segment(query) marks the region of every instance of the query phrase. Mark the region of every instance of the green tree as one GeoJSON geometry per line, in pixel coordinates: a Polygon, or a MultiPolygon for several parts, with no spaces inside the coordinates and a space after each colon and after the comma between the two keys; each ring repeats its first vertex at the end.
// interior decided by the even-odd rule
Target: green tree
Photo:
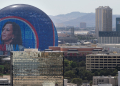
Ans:
{"type": "Polygon", "coordinates": [[[78,86],[82,84],[82,79],[80,78],[73,78],[71,82],[77,84],[78,86]]]}
{"type": "Polygon", "coordinates": [[[69,64],[69,61],[68,60],[64,60],[64,65],[66,68],[69,64]]]}
{"type": "Polygon", "coordinates": [[[104,75],[105,71],[103,70],[100,71],[100,76],[104,75]]]}
{"type": "Polygon", "coordinates": [[[72,70],[72,67],[70,66],[65,67],[64,65],[64,72],[71,70],[72,70]]]}
{"type": "Polygon", "coordinates": [[[79,62],[80,67],[86,66],[85,65],[85,61],[80,61],[82,62],[79,62]]]}
{"type": "Polygon", "coordinates": [[[118,70],[116,68],[112,73],[111,75],[114,76],[118,73],[118,70]]]}
{"type": "Polygon", "coordinates": [[[75,77],[75,73],[74,75],[73,71],[70,70],[66,72],[65,71],[64,76],[67,77],[74,78],[75,77]]]}
{"type": "Polygon", "coordinates": [[[0,73],[3,73],[3,68],[0,67],[0,73]]]}
{"type": "Polygon", "coordinates": [[[84,77],[87,77],[87,80],[92,80],[93,75],[94,74],[90,72],[92,71],[88,71],[86,70],[84,74],[84,77]]]}
{"type": "Polygon", "coordinates": [[[5,65],[4,63],[4,74],[10,74],[10,65],[6,63],[5,65]]]}
{"type": "Polygon", "coordinates": [[[99,74],[98,71],[95,71],[94,74],[96,76],[100,75],[99,74]]]}
{"type": "Polygon", "coordinates": [[[4,71],[4,66],[2,65],[0,65],[0,73],[3,73],[4,71]]]}
{"type": "Polygon", "coordinates": [[[77,67],[77,63],[72,61],[70,61],[70,66],[73,68],[77,67]]]}
{"type": "Polygon", "coordinates": [[[79,71],[78,67],[76,68],[75,69],[75,75],[79,76],[77,75],[79,75],[79,71]]]}

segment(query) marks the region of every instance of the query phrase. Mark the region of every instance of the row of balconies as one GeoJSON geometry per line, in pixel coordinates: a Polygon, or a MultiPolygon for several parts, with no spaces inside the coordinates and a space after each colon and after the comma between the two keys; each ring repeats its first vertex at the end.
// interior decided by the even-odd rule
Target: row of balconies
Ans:
{"type": "Polygon", "coordinates": [[[92,63],[90,64],[95,63],[120,63],[120,60],[119,62],[117,61],[110,61],[112,62],[108,61],[101,62],[103,61],[97,62],[99,61],[94,62],[96,61],[90,61],[92,62],[87,61],[86,63],[92,63]]]}
{"type": "Polygon", "coordinates": [[[86,68],[116,68],[116,65],[87,65],[86,68]]]}
{"type": "Polygon", "coordinates": [[[91,63],[89,64],[96,63],[104,63],[102,64],[109,63],[114,63],[112,64],[116,63],[120,63],[120,61],[86,61],[86,63],[91,63]]]}
{"type": "Polygon", "coordinates": [[[109,65],[107,66],[103,65],[105,66],[96,65],[92,66],[88,65],[87,68],[88,66],[91,67],[115,67],[117,66],[113,66],[109,65]]]}
{"type": "Polygon", "coordinates": [[[95,60],[97,61],[102,60],[100,61],[107,60],[119,60],[120,62],[120,59],[85,59],[88,60],[93,60],[94,61],[95,60]]]}
{"type": "MultiPolygon", "coordinates": [[[[101,65],[93,66],[87,65],[86,68],[93,68],[91,67],[96,68],[94,67],[103,68],[109,68],[107,67],[112,68],[116,68],[116,66],[109,66],[111,65],[107,66],[99,66],[101,65]]],[[[119,67],[120,67],[120,66],[119,65],[119,67]]]]}
{"type": "Polygon", "coordinates": [[[87,55],[86,59],[109,59],[107,58],[114,59],[118,58],[116,59],[120,58],[120,56],[116,56],[112,57],[113,56],[109,57],[107,56],[97,57],[93,57],[95,56],[89,57],[87,55]]]}

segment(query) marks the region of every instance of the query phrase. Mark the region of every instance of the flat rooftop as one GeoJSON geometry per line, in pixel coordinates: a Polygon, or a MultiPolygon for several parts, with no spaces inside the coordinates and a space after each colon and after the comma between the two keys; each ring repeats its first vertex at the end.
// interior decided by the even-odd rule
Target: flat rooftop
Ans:
{"type": "Polygon", "coordinates": [[[113,46],[118,46],[116,45],[120,46],[120,44],[99,44],[98,42],[98,45],[102,45],[113,46]]]}
{"type": "MultiPolygon", "coordinates": [[[[99,47],[95,46],[97,47],[87,46],[58,46],[56,47],[65,48],[101,48],[103,47],[99,47]]],[[[51,47],[55,47],[53,46],[48,46],[51,47]]]]}
{"type": "Polygon", "coordinates": [[[115,76],[92,76],[95,78],[113,78],[117,76],[115,76]]]}

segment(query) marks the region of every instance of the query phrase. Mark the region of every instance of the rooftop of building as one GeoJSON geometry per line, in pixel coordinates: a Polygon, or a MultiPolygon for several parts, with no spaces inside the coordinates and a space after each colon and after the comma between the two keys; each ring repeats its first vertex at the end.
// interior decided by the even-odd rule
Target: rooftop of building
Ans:
{"type": "Polygon", "coordinates": [[[113,76],[109,75],[111,76],[93,76],[93,78],[114,78],[118,76],[113,76]]]}
{"type": "Polygon", "coordinates": [[[10,60],[10,56],[7,57],[1,59],[4,61],[9,61],[10,60]]]}
{"type": "Polygon", "coordinates": [[[69,37],[70,35],[66,33],[58,33],[58,37],[69,37]]]}
{"type": "Polygon", "coordinates": [[[110,8],[111,9],[109,6],[100,6],[97,8],[110,8]]]}
{"type": "MultiPolygon", "coordinates": [[[[62,51],[54,51],[50,49],[45,50],[47,49],[43,50],[45,51],[11,51],[12,53],[15,52],[64,52],[62,51]]],[[[3,60],[7,60],[11,57],[8,57],[3,60]]]]}
{"type": "Polygon", "coordinates": [[[10,75],[2,75],[4,76],[0,76],[0,80],[4,80],[2,81],[6,80],[9,80],[10,83],[10,75]]]}
{"type": "Polygon", "coordinates": [[[84,45],[86,46],[82,45],[78,46],[72,45],[74,46],[61,45],[63,46],[48,46],[50,47],[54,47],[67,48],[103,48],[98,46],[84,45]]]}
{"type": "Polygon", "coordinates": [[[120,44],[99,44],[98,42],[98,45],[102,45],[103,47],[103,45],[108,46],[120,46],[120,44]]]}
{"type": "Polygon", "coordinates": [[[8,81],[8,79],[6,78],[0,78],[0,81],[8,81]]]}

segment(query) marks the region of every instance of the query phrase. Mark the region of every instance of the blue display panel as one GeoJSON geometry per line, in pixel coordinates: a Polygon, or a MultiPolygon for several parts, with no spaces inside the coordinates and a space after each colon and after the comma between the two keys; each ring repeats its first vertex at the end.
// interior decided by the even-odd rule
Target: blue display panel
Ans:
{"type": "Polygon", "coordinates": [[[0,55],[9,55],[9,51],[21,51],[25,49],[23,48],[38,48],[38,50],[41,50],[48,49],[48,46],[58,46],[58,38],[56,29],[52,21],[51,20],[44,12],[37,8],[29,5],[21,4],[15,4],[17,5],[12,5],[4,8],[0,10],[0,39],[0,55]]]}

